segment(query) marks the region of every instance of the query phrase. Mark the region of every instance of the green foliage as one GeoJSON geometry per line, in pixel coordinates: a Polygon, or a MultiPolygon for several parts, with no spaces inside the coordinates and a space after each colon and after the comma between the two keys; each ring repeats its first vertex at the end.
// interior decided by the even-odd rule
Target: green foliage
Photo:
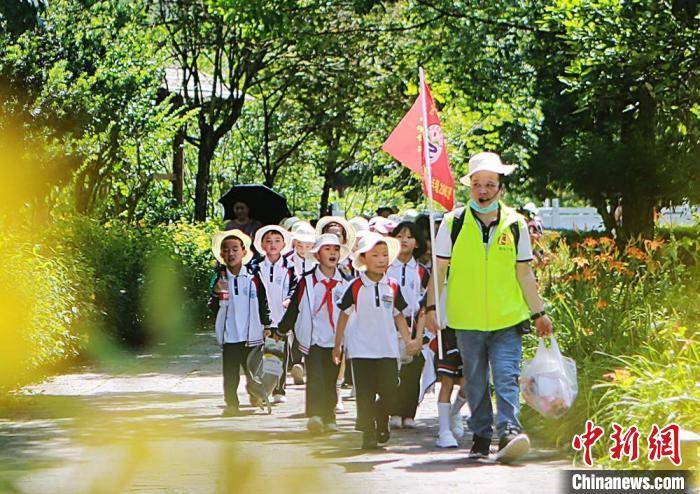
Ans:
{"type": "MultiPolygon", "coordinates": [[[[690,430],[697,430],[700,425],[696,412],[700,398],[696,384],[699,378],[698,339],[700,332],[700,273],[697,261],[700,257],[700,245],[695,238],[648,240],[640,244],[629,244],[622,252],[609,237],[589,238],[570,245],[556,235],[551,238],[551,253],[538,273],[564,354],[576,359],[579,373],[579,398],[565,419],[558,421],[544,421],[529,410],[524,413],[528,427],[544,432],[561,445],[570,444],[573,435],[580,433],[586,419],[590,418],[610,433],[613,421],[626,428],[636,424],[644,434],[648,434],[654,422],[661,427],[673,421],[690,430]]],[[[614,468],[640,468],[651,466],[643,461],[636,464],[608,462],[614,468]]],[[[607,453],[601,444],[596,458],[605,461],[607,453]]],[[[529,344],[525,354],[532,355],[535,347],[529,344]]]]}

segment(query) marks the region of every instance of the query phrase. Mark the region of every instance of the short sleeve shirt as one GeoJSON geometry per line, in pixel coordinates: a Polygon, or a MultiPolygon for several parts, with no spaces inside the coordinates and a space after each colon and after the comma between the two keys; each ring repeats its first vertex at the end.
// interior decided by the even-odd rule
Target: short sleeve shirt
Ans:
{"type": "Polygon", "coordinates": [[[345,335],[345,345],[349,358],[368,358],[372,359],[387,358],[399,358],[398,334],[396,329],[394,317],[401,314],[407,306],[396,281],[385,275],[378,283],[369,279],[364,273],[360,273],[358,280],[350,283],[338,305],[339,309],[345,312],[349,317],[345,335]],[[353,288],[354,283],[362,283],[357,292],[357,301],[354,297],[353,288]]]}

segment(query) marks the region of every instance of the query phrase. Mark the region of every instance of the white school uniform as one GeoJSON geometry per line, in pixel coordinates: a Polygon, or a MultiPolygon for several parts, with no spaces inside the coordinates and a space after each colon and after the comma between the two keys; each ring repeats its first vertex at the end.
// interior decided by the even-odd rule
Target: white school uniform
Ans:
{"type": "Polygon", "coordinates": [[[364,272],[360,272],[359,277],[349,284],[338,306],[342,310],[349,316],[344,338],[345,347],[349,358],[366,358],[370,359],[389,358],[400,359],[400,354],[396,328],[394,317],[401,314],[407,306],[397,282],[386,275],[378,282],[374,282],[368,278],[364,272]]]}
{"type": "Polygon", "coordinates": [[[324,348],[333,348],[335,344],[335,330],[341,309],[336,307],[349,284],[337,269],[330,279],[322,273],[318,266],[311,271],[306,273],[300,280],[285,317],[285,323],[281,326],[287,326],[287,320],[295,318],[294,327],[294,333],[302,353],[307,354],[312,344],[324,348]],[[335,284],[330,293],[332,315],[329,311],[329,307],[325,297],[327,289],[326,285],[332,280],[335,284]]]}
{"type": "Polygon", "coordinates": [[[265,288],[273,327],[277,327],[283,316],[285,311],[283,304],[285,299],[289,298],[290,294],[290,288],[294,280],[293,270],[287,266],[282,256],[273,264],[266,255],[261,262],[257,265],[256,269],[265,288]]]}
{"type": "Polygon", "coordinates": [[[234,275],[226,268],[226,276],[228,285],[229,299],[227,304],[219,304],[215,325],[216,338],[219,345],[226,343],[238,343],[245,342],[248,347],[262,345],[263,339],[264,323],[269,323],[265,313],[261,318],[261,313],[265,312],[259,305],[264,302],[264,294],[259,294],[258,285],[259,281],[243,267],[238,275],[234,275]]]}
{"type": "Polygon", "coordinates": [[[317,264],[317,263],[306,259],[298,255],[296,251],[291,251],[285,255],[287,266],[293,267],[295,278],[300,279],[306,273],[312,270],[317,264]]]}
{"type": "Polygon", "coordinates": [[[390,265],[387,271],[387,276],[397,281],[407,305],[402,314],[407,318],[416,316],[420,309],[420,302],[425,292],[424,284],[427,274],[427,269],[418,263],[416,259],[412,257],[408,263],[403,263],[397,259],[390,265]]]}

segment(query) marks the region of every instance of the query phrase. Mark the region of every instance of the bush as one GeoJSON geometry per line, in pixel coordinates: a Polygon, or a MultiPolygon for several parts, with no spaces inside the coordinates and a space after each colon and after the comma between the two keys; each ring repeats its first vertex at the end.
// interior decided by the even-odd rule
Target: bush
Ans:
{"type": "Polygon", "coordinates": [[[102,224],[91,218],[75,216],[57,221],[38,236],[33,232],[13,232],[0,225],[0,296],[3,316],[0,337],[0,388],[10,389],[42,376],[46,372],[82,354],[90,342],[101,342],[106,335],[108,341],[127,348],[134,348],[166,339],[175,331],[193,331],[199,328],[207,314],[205,304],[208,285],[214,262],[209,250],[211,235],[216,228],[213,224],[195,225],[184,222],[159,226],[131,225],[121,222],[102,224]]]}
{"type": "MultiPolygon", "coordinates": [[[[559,236],[550,237],[551,252],[537,271],[544,295],[548,300],[562,350],[577,361],[579,373],[579,398],[565,420],[547,421],[525,409],[523,419],[533,431],[541,431],[560,445],[570,445],[573,435],[582,432],[585,419],[590,418],[607,431],[601,443],[605,443],[614,421],[626,428],[636,424],[644,436],[656,422],[661,428],[672,421],[697,432],[700,428],[696,412],[700,398],[697,342],[700,325],[700,266],[697,262],[700,251],[700,242],[689,237],[649,240],[619,249],[611,239],[604,237],[587,237],[572,245],[559,236]]],[[[637,468],[654,466],[643,461],[633,464],[607,461],[609,467],[637,468]]],[[[608,455],[601,445],[597,458],[604,462],[608,455]]],[[[528,344],[524,354],[532,355],[535,345],[528,344]]]]}

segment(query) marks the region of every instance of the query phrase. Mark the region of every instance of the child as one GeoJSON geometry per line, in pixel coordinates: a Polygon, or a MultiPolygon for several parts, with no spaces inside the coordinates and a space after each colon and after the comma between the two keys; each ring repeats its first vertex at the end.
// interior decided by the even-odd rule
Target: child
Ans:
{"type": "Polygon", "coordinates": [[[307,426],[310,432],[336,431],[335,410],[337,399],[336,386],[339,368],[333,359],[332,352],[335,342],[335,333],[340,311],[335,307],[348,283],[337,268],[340,261],[348,257],[349,251],[346,246],[342,245],[338,237],[332,234],[321,234],[306,256],[319,264],[315,268],[305,273],[299,282],[278,331],[283,334],[293,328],[296,340],[305,356],[307,371],[306,404],[307,426]]]}
{"type": "MultiPolygon", "coordinates": [[[[309,250],[313,247],[316,236],[314,228],[310,223],[303,221],[297,219],[291,227],[292,245],[292,249],[284,255],[287,266],[293,267],[296,280],[300,280],[304,274],[313,269],[316,264],[315,258],[306,255],[309,250]]],[[[293,336],[290,342],[290,354],[291,374],[295,385],[299,385],[304,384],[304,377],[303,356],[296,340],[293,336]]]]}
{"type": "MultiPolygon", "coordinates": [[[[237,391],[240,380],[240,368],[243,367],[249,385],[250,377],[245,360],[251,347],[262,345],[264,337],[269,335],[270,320],[265,288],[260,279],[247,271],[244,266],[253,257],[250,248],[250,238],[239,230],[221,232],[213,237],[212,250],[215,257],[223,265],[219,274],[215,275],[209,304],[210,308],[217,311],[215,329],[217,341],[223,352],[223,381],[225,402],[227,406],[224,415],[229,416],[239,415],[239,403],[237,391]]],[[[251,405],[256,403],[251,398],[251,405]]]]}
{"type": "Polygon", "coordinates": [[[306,254],[313,246],[316,239],[316,233],[311,224],[305,221],[296,221],[291,229],[292,245],[292,249],[284,255],[287,265],[294,268],[295,276],[299,279],[302,275],[315,267],[316,263],[313,258],[309,259],[306,254]]]}
{"type": "Polygon", "coordinates": [[[407,307],[397,283],[385,274],[387,267],[397,257],[400,247],[396,239],[371,233],[363,236],[354,255],[353,266],[361,274],[347,288],[338,306],[341,310],[336,331],[333,357],[338,365],[342,357],[344,341],[352,365],[357,407],[356,429],[363,432],[362,449],[375,449],[389,440],[389,408],[395,399],[398,383],[399,344],[396,333],[397,327],[404,340],[409,354],[415,354],[420,350],[421,340],[411,340],[409,330],[401,311],[407,307]]]}
{"type": "MultiPolygon", "coordinates": [[[[419,316],[421,312],[421,300],[425,292],[429,278],[429,271],[415,260],[420,256],[425,248],[422,233],[414,222],[401,222],[393,230],[391,235],[400,241],[400,251],[397,258],[389,267],[387,275],[398,282],[403,297],[409,305],[404,309],[403,314],[411,331],[411,338],[423,337],[423,322],[419,316]]],[[[415,417],[420,391],[420,380],[425,360],[422,353],[418,353],[408,364],[402,364],[400,371],[400,382],[397,399],[391,409],[390,427],[395,428],[415,428],[415,417]]]]}
{"type": "MultiPolygon", "coordinates": [[[[273,328],[278,327],[289,301],[291,294],[295,287],[295,278],[293,268],[286,264],[282,255],[283,251],[291,245],[289,233],[279,225],[268,225],[259,229],[255,234],[254,246],[257,251],[263,253],[264,257],[253,267],[253,272],[259,276],[266,290],[273,328]]],[[[286,375],[287,361],[289,357],[288,345],[285,345],[285,361],[279,385],[273,392],[273,403],[286,403],[286,375]]]]}
{"type": "MultiPolygon", "coordinates": [[[[348,221],[341,217],[335,216],[325,216],[318,220],[316,227],[316,232],[318,236],[324,233],[332,233],[338,236],[344,246],[352,250],[355,243],[356,234],[354,229],[348,221]]],[[[352,267],[350,258],[340,263],[339,268],[344,275],[348,278],[354,278],[356,275],[352,267]]]]}

